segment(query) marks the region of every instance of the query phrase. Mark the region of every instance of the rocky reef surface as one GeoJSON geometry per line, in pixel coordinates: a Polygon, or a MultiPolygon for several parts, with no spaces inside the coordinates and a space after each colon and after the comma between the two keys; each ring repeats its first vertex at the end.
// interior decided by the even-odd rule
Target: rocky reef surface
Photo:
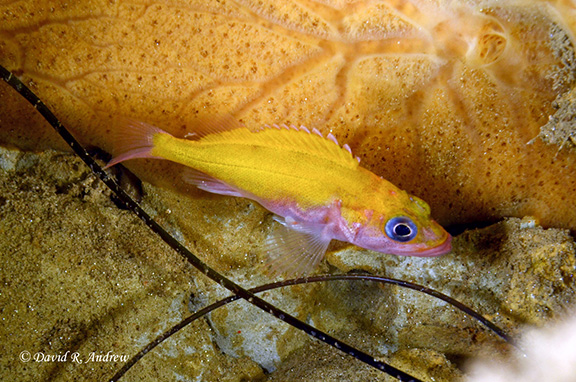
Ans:
{"type": "MultiPolygon", "coordinates": [[[[122,366],[122,359],[89,362],[91,355],[133,355],[154,337],[195,310],[229,293],[194,270],[128,211],[117,208],[106,189],[74,155],[49,151],[39,154],[3,149],[0,155],[0,243],[2,287],[0,296],[2,349],[0,376],[3,380],[104,380],[122,366]],[[42,357],[67,355],[67,360],[55,361],[42,357]],[[35,357],[37,361],[23,362],[21,355],[35,357]],[[72,362],[73,353],[84,363],[72,362]]],[[[408,280],[437,289],[474,308],[514,336],[525,327],[538,327],[566,313],[575,300],[576,244],[567,230],[540,228],[532,218],[506,220],[485,228],[467,231],[455,238],[453,252],[440,258],[429,259],[391,256],[360,250],[352,246],[335,245],[319,272],[363,271],[408,280]]],[[[264,293],[264,298],[333,335],[424,380],[454,381],[463,378],[463,360],[477,357],[489,359],[518,356],[503,341],[448,304],[410,290],[360,281],[337,281],[289,287],[264,293]]],[[[180,378],[205,381],[350,379],[355,380],[390,380],[382,374],[312,339],[244,302],[235,302],[192,324],[146,356],[125,376],[126,380],[176,380],[180,378]]],[[[248,288],[271,281],[262,271],[262,241],[273,223],[270,214],[259,206],[238,198],[210,196],[192,199],[171,191],[144,184],[144,206],[164,225],[209,264],[248,288]]]]}

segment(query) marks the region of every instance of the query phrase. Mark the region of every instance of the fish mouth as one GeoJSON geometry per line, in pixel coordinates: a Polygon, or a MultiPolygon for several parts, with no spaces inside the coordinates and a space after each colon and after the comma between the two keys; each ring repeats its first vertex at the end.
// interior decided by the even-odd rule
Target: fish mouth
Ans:
{"type": "Polygon", "coordinates": [[[440,256],[446,254],[450,252],[452,247],[451,246],[452,236],[447,233],[446,239],[440,244],[434,247],[420,250],[417,250],[413,252],[412,256],[423,257],[429,257],[440,256]]]}

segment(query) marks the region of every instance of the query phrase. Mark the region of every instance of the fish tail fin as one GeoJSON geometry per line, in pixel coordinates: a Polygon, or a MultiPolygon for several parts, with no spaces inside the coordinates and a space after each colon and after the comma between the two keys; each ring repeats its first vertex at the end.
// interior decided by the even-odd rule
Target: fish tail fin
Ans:
{"type": "Polygon", "coordinates": [[[160,128],[137,120],[126,118],[121,121],[116,127],[114,134],[113,159],[104,168],[108,168],[126,160],[140,158],[157,158],[150,153],[154,147],[153,139],[155,134],[168,134],[160,128]]]}

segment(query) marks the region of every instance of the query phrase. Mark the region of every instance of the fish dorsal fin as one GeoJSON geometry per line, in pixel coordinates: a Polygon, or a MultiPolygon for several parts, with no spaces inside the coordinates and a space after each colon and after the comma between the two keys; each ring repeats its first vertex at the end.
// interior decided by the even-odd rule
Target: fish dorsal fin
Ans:
{"type": "Polygon", "coordinates": [[[301,152],[330,160],[344,166],[352,168],[358,167],[359,157],[354,158],[350,148],[347,144],[340,146],[336,138],[330,133],[325,137],[315,128],[311,131],[307,128],[303,126],[297,127],[293,125],[273,125],[271,126],[266,126],[256,131],[251,131],[246,128],[240,128],[224,131],[218,134],[205,135],[201,140],[204,143],[214,144],[235,142],[241,144],[267,147],[282,150],[288,149],[297,152],[301,152]]]}
{"type": "Polygon", "coordinates": [[[281,217],[274,217],[281,225],[276,226],[274,230],[267,240],[265,247],[269,257],[268,271],[274,276],[281,274],[288,276],[296,276],[309,273],[314,270],[323,258],[330,243],[331,239],[323,235],[326,224],[298,223],[294,222],[291,218],[282,219],[281,217]]]}
{"type": "Polygon", "coordinates": [[[245,127],[237,120],[230,115],[226,115],[222,116],[218,116],[209,118],[202,118],[192,122],[188,133],[183,137],[187,139],[197,140],[210,135],[217,135],[226,132],[233,131],[239,129],[245,129],[245,127]]]}
{"type": "MultiPolygon", "coordinates": [[[[106,168],[110,167],[126,160],[140,158],[147,158],[164,159],[152,155],[151,152],[153,148],[153,137],[157,134],[170,134],[158,127],[129,117],[119,117],[113,129],[114,143],[114,158],[107,164],[106,168]]],[[[225,116],[202,119],[192,122],[191,127],[187,130],[192,130],[185,134],[182,138],[193,140],[198,140],[206,136],[215,135],[234,130],[246,130],[240,123],[231,116],[225,116]]]]}
{"type": "MultiPolygon", "coordinates": [[[[341,146],[336,138],[332,133],[328,133],[325,137],[316,127],[311,130],[301,124],[301,126],[289,125],[284,124],[280,125],[267,126],[258,132],[265,132],[265,129],[276,129],[284,132],[284,136],[285,141],[280,143],[289,144],[299,144],[303,146],[310,145],[307,147],[316,149],[318,154],[324,156],[331,157],[336,160],[342,160],[346,161],[354,158],[350,147],[347,143],[341,146]],[[287,134],[286,131],[295,131],[300,133],[296,135],[292,134],[287,134]]],[[[361,158],[355,157],[356,161],[359,163],[361,158]]],[[[357,164],[351,161],[350,164],[356,165],[357,164]]]]}

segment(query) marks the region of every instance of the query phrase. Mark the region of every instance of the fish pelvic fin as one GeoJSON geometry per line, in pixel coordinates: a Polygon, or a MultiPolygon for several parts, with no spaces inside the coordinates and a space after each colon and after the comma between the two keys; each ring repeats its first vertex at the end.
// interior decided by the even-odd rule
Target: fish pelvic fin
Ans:
{"type": "Polygon", "coordinates": [[[115,126],[113,148],[113,159],[104,168],[108,168],[126,160],[140,158],[153,158],[162,159],[151,154],[151,152],[154,147],[153,139],[156,134],[169,134],[163,130],[150,124],[133,119],[128,118],[124,118],[115,126]]]}
{"type": "Polygon", "coordinates": [[[296,223],[290,218],[283,219],[275,216],[275,220],[280,223],[266,240],[265,248],[269,257],[269,262],[267,265],[267,270],[270,275],[275,277],[283,273],[286,276],[298,276],[312,272],[318,265],[323,258],[330,243],[331,238],[325,236],[324,232],[326,227],[325,224],[296,223]]]}

